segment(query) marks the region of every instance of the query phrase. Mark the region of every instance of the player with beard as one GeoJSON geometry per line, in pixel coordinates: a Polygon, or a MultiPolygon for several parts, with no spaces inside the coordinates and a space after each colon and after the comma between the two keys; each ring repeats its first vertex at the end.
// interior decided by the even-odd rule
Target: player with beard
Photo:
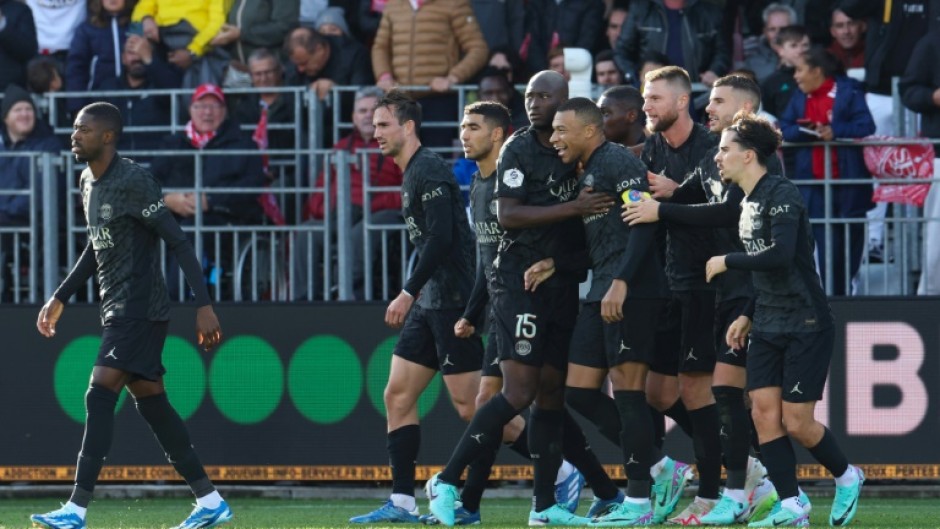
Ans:
{"type": "MultiPolygon", "coordinates": [[[[685,525],[696,522],[718,502],[721,464],[718,414],[711,388],[715,359],[714,329],[715,290],[705,283],[701,274],[713,246],[713,230],[663,222],[665,226],[665,261],[667,279],[673,296],[662,316],[656,343],[657,352],[650,367],[646,393],[651,404],[691,432],[700,482],[698,495],[690,505],[670,522],[685,525]]],[[[649,171],[650,186],[654,198],[665,196],[687,177],[718,139],[705,128],[693,122],[689,114],[691,83],[687,72],[680,67],[668,66],[646,73],[644,92],[644,111],[647,116],[647,128],[653,133],[645,142],[641,156],[649,171]]],[[[664,490],[653,489],[657,495],[654,523],[661,523],[674,509],[680,495],[671,486],[664,490]]],[[[676,464],[664,458],[662,471],[674,473],[676,464]]],[[[675,484],[680,492],[687,479],[661,482],[675,484]]]]}
{"type": "Polygon", "coordinates": [[[809,526],[808,513],[798,491],[796,476],[796,459],[790,439],[794,438],[835,477],[836,491],[830,516],[830,526],[845,526],[854,518],[864,476],[860,469],[851,465],[829,430],[814,418],[815,404],[822,398],[832,353],[834,337],[833,319],[814,261],[814,242],[806,208],[798,188],[783,176],[767,172],[767,160],[774,156],[781,142],[781,135],[768,121],[742,113],[736,116],[731,126],[724,129],[715,159],[722,177],[739,186],[745,194],[739,224],[739,235],[746,251],[712,257],[706,264],[706,280],[710,281],[731,269],[750,271],[756,293],[752,329],[749,322],[729,330],[729,339],[741,347],[749,330],[747,383],[763,457],[771,479],[782,499],[765,519],[748,525],[754,527],[809,526]]]}
{"type": "MultiPolygon", "coordinates": [[[[504,231],[498,222],[494,195],[497,158],[511,126],[508,109],[497,101],[480,101],[466,106],[461,126],[460,138],[466,158],[476,161],[478,170],[473,176],[470,193],[470,203],[480,260],[470,299],[462,316],[454,326],[454,334],[460,338],[470,338],[482,327],[485,314],[489,318],[488,327],[493,328],[492,312],[486,312],[498,244],[504,231]]],[[[461,505],[455,509],[455,525],[468,525],[480,523],[480,501],[497,453],[495,449],[469,464],[466,481],[460,495],[461,505]]],[[[480,407],[500,391],[503,383],[495,337],[490,337],[485,348],[479,390],[476,399],[476,408],[480,407]]],[[[584,480],[580,473],[567,461],[562,464],[556,479],[556,501],[571,511],[576,510],[584,480]]],[[[531,459],[527,444],[527,432],[524,419],[518,415],[504,427],[503,441],[521,456],[531,459]]],[[[422,522],[429,525],[440,523],[433,513],[419,517],[422,522]]]]}
{"type": "Polygon", "coordinates": [[[402,195],[403,216],[411,239],[418,253],[418,264],[399,295],[388,306],[384,321],[389,327],[402,329],[393,353],[384,399],[387,415],[388,449],[393,481],[391,497],[377,510],[350,519],[351,523],[371,524],[392,522],[419,523],[414,494],[415,468],[421,437],[417,400],[439,370],[460,418],[468,421],[475,410],[474,401],[479,382],[483,350],[479,335],[460,339],[453,334],[453,326],[461,315],[469,297],[474,267],[474,248],[459,188],[448,164],[437,154],[422,146],[419,137],[422,116],[420,105],[403,93],[393,89],[377,102],[373,118],[375,138],[383,155],[391,157],[403,172],[402,195]]]}
{"type": "MultiPolygon", "coordinates": [[[[591,286],[578,316],[572,341],[567,383],[569,396],[574,392],[597,394],[603,379],[609,374],[620,425],[617,442],[621,446],[628,485],[625,500],[608,513],[593,519],[591,526],[647,525],[652,519],[650,467],[654,459],[653,426],[645,394],[646,376],[654,350],[655,322],[669,294],[655,242],[656,227],[651,224],[625,228],[615,208],[605,213],[584,216],[583,220],[593,272],[591,286]]],[[[563,163],[578,163],[584,168],[578,187],[630,200],[632,195],[647,193],[646,167],[626,147],[604,140],[602,111],[588,98],[574,98],[561,105],[554,119],[552,141],[563,163]]]]}
{"type": "Polygon", "coordinates": [[[207,352],[220,342],[222,335],[195,251],[164,202],[160,187],[150,172],[115,152],[123,129],[120,111],[109,103],[97,102],[84,107],[75,118],[71,149],[79,163],[88,163],[81,176],[80,186],[87,224],[88,242],[76,265],[38,314],[37,327],[42,336],[52,338],[67,301],[96,273],[101,299],[102,341],[85,398],[86,410],[85,431],[76,467],[74,487],[69,501],[58,510],[29,517],[35,526],[53,529],[85,529],[85,514],[112,442],[116,406],[121,392],[126,388],[135,401],[137,410],[148,424],[171,463],[196,496],[196,507],[177,529],[210,528],[231,520],[232,512],[213,485],[192,445],[186,426],[166,396],[162,356],[169,320],[169,298],[161,268],[160,238],[166,243],[167,250],[175,255],[195,296],[197,340],[207,352]]]}
{"type": "Polygon", "coordinates": [[[567,84],[560,74],[546,70],[532,77],[524,94],[531,127],[516,132],[504,146],[497,162],[496,185],[498,219],[504,229],[494,266],[492,298],[495,325],[490,334],[496,338],[504,382],[502,391],[478,410],[444,470],[430,479],[427,488],[431,511],[445,526],[454,524],[454,507],[458,497],[456,486],[464,469],[484,451],[491,450],[499,443],[502,427],[532,403],[529,421],[529,447],[534,463],[534,498],[529,525],[586,525],[589,520],[571,513],[555,501],[553,483],[563,455],[582,472],[600,501],[592,505],[592,512],[619,502],[622,495],[603,470],[573,418],[564,411],[564,380],[568,347],[577,309],[578,284],[584,275],[583,266],[572,259],[578,254],[586,261],[583,229],[578,218],[607,211],[614,203],[608,196],[584,191],[576,196],[577,182],[574,165],[563,163],[550,145],[551,124],[558,106],[567,100],[567,84]],[[527,290],[524,275],[533,264],[553,258],[550,268],[557,262],[558,270],[536,290],[527,290]]]}
{"type": "MultiPolygon", "coordinates": [[[[752,430],[743,395],[746,379],[746,348],[721,347],[728,329],[736,320],[744,318],[744,309],[753,294],[749,274],[743,271],[731,271],[717,283],[717,300],[715,325],[716,349],[722,353],[717,355],[712,388],[718,408],[720,423],[720,437],[727,474],[726,487],[718,504],[700,520],[705,525],[726,525],[749,519],[760,519],[767,514],[777,499],[771,484],[763,478],[766,472],[757,460],[748,460],[748,446],[752,430]]],[[[715,226],[715,250],[721,253],[744,251],[736,231],[737,213],[743,193],[738,186],[728,186],[720,177],[714,158],[718,149],[715,145],[688,178],[674,191],[664,193],[671,202],[647,201],[624,204],[624,219],[634,225],[661,220],[687,226],[715,226]],[[726,212],[730,212],[734,221],[729,222],[726,212]]],[[[751,79],[734,75],[721,78],[714,83],[707,108],[710,131],[718,136],[730,124],[737,111],[755,112],[760,104],[760,89],[751,79]]],[[[782,172],[779,160],[775,155],[767,161],[774,175],[782,172]]]]}

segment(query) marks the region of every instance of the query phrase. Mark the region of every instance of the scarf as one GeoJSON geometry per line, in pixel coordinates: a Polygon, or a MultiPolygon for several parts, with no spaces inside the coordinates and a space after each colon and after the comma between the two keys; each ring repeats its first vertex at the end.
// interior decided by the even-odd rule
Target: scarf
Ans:
{"type": "Polygon", "coordinates": [[[204,133],[197,131],[191,119],[185,126],[186,135],[193,147],[201,150],[215,137],[216,133],[215,131],[204,133]]]}

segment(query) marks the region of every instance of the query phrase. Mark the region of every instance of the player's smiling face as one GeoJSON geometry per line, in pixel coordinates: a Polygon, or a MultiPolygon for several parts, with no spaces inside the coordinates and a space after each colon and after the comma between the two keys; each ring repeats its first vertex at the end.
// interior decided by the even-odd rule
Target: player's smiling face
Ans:
{"type": "Polygon", "coordinates": [[[741,110],[742,107],[737,96],[734,92],[733,88],[729,86],[720,86],[712,88],[708,106],[705,109],[708,116],[708,125],[711,132],[718,133],[730,126],[737,111],[741,110]]]}
{"type": "Polygon", "coordinates": [[[73,132],[71,136],[71,150],[78,162],[84,163],[96,160],[100,155],[104,146],[103,136],[104,132],[103,127],[85,112],[80,112],[76,118],[73,127],[73,132]]]}
{"type": "Polygon", "coordinates": [[[577,118],[574,110],[569,110],[556,113],[553,122],[553,133],[550,139],[559,156],[564,163],[570,163],[580,159],[585,149],[584,132],[584,126],[577,118]]]}
{"type": "Polygon", "coordinates": [[[460,138],[464,153],[467,159],[474,160],[480,160],[486,158],[491,152],[493,148],[493,141],[492,139],[493,131],[490,126],[486,123],[483,116],[479,114],[465,114],[460,127],[461,131],[460,138]]]}

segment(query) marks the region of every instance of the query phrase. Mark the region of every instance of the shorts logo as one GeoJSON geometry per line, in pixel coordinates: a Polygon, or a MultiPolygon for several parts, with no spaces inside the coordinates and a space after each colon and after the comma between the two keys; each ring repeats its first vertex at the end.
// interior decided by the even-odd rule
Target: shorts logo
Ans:
{"type": "Polygon", "coordinates": [[[448,366],[454,366],[455,364],[450,360],[449,355],[448,353],[445,357],[444,361],[441,363],[441,367],[448,366]]]}
{"type": "Polygon", "coordinates": [[[523,339],[518,341],[515,345],[515,353],[521,356],[526,356],[531,353],[532,349],[531,343],[527,340],[523,339]]]}
{"type": "Polygon", "coordinates": [[[99,211],[99,215],[102,220],[107,221],[112,218],[113,210],[111,204],[106,203],[101,206],[99,211]]]}
{"type": "Polygon", "coordinates": [[[794,394],[794,393],[802,395],[803,393],[799,386],[801,382],[799,380],[793,387],[790,391],[790,394],[794,394]]]}
{"type": "Polygon", "coordinates": [[[512,168],[514,169],[509,169],[504,172],[502,180],[505,185],[510,188],[517,188],[521,186],[524,180],[524,174],[518,169],[512,168]]]}

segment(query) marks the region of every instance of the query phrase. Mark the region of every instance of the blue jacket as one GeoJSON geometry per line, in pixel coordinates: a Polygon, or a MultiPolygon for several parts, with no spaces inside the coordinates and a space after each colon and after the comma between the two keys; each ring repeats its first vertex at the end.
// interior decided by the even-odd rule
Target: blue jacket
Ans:
{"type": "MultiPolygon", "coordinates": [[[[112,17],[107,27],[98,27],[86,21],[76,29],[66,61],[65,85],[67,91],[80,91],[99,90],[106,79],[120,78],[122,70],[120,59],[121,51],[126,40],[127,25],[119,25],[117,18],[112,17]]],[[[81,109],[81,100],[70,103],[71,110],[81,109]]]]}
{"type": "MultiPolygon", "coordinates": [[[[836,96],[832,112],[831,127],[836,139],[865,137],[875,132],[874,122],[866,103],[862,84],[855,80],[847,77],[837,77],[836,82],[836,96]]],[[[799,131],[797,120],[804,118],[807,96],[802,91],[796,90],[793,94],[787,107],[780,118],[779,123],[784,139],[789,142],[805,142],[816,141],[816,137],[799,131]]],[[[839,165],[839,178],[846,179],[870,178],[865,166],[861,147],[835,148],[839,165]]],[[[796,148],[796,170],[791,180],[813,179],[812,168],[812,147],[796,148]]]]}
{"type": "MultiPolygon", "coordinates": [[[[19,153],[36,151],[58,153],[62,148],[60,140],[52,135],[48,127],[37,119],[36,127],[28,137],[13,145],[4,127],[3,134],[3,146],[0,146],[0,152],[4,153],[15,152],[19,153]]],[[[0,161],[0,189],[9,190],[22,190],[30,188],[30,156],[1,156],[0,161]]],[[[30,197],[26,195],[0,195],[0,225],[25,225],[29,224],[30,208],[30,197]]],[[[41,180],[38,169],[36,175],[36,197],[41,195],[41,180]]],[[[35,206],[40,211],[41,201],[37,200],[35,206]]]]}

